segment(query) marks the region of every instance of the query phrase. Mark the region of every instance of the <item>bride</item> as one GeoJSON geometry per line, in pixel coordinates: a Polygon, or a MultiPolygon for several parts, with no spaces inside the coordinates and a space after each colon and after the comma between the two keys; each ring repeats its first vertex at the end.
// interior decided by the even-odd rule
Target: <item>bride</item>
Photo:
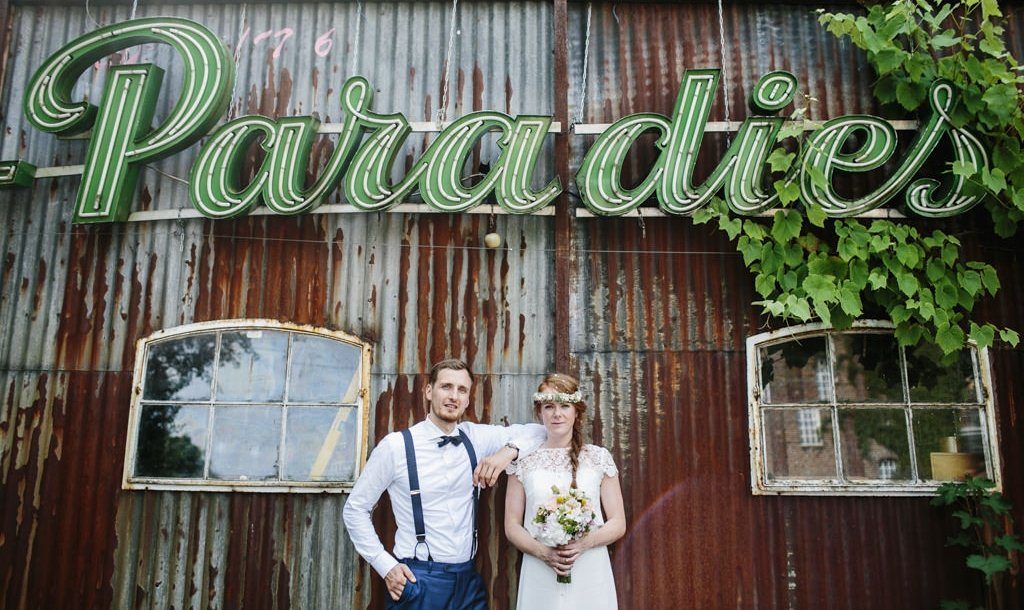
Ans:
{"type": "Polygon", "coordinates": [[[625,515],[617,469],[609,452],[600,446],[582,444],[582,431],[586,405],[582,402],[577,380],[565,374],[553,373],[545,377],[534,396],[534,413],[547,430],[547,439],[539,449],[509,466],[505,516],[505,532],[510,542],[524,553],[520,574],[517,610],[616,610],[617,606],[615,586],[607,546],[622,537],[625,531],[625,515]],[[564,492],[573,487],[585,493],[596,507],[597,523],[588,535],[566,545],[553,548],[545,546],[535,539],[530,528],[538,507],[553,495],[552,485],[564,492]],[[571,582],[565,585],[556,580],[559,575],[571,575],[571,582]]]}

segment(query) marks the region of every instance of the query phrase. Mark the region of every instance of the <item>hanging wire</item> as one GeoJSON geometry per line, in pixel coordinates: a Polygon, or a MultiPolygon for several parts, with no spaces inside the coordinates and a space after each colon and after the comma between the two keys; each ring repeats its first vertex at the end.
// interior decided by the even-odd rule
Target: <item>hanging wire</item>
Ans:
{"type": "Polygon", "coordinates": [[[362,0],[359,0],[357,4],[357,11],[355,29],[354,45],[353,46],[354,51],[352,57],[351,66],[349,74],[351,76],[355,75],[358,67],[361,49],[361,26],[363,14],[363,4],[362,0]]]}
{"type": "Polygon", "coordinates": [[[583,63],[582,80],[579,97],[579,103],[571,124],[570,129],[574,126],[583,122],[583,117],[587,88],[587,83],[589,59],[589,53],[591,33],[592,15],[592,3],[588,1],[587,8],[586,30],[583,63]]]}
{"type": "Polygon", "coordinates": [[[93,24],[96,28],[102,27],[100,23],[93,17],[91,11],[90,12],[89,0],[85,0],[85,11],[88,17],[93,24]]]}
{"type": "MultiPolygon", "coordinates": [[[[640,255],[652,255],[667,256],[672,255],[691,256],[742,256],[739,252],[732,249],[724,250],[660,250],[624,249],[580,248],[572,251],[579,254],[640,255]]],[[[289,238],[248,235],[219,235],[209,232],[196,239],[218,241],[271,243],[326,246],[330,245],[330,240],[289,238]]],[[[428,251],[486,251],[491,249],[481,245],[388,243],[375,245],[374,248],[428,251]]],[[[107,229],[76,230],[74,225],[70,230],[61,230],[37,232],[29,231],[7,232],[5,236],[24,236],[30,234],[34,237],[54,235],[62,238],[72,236],[92,237],[113,235],[115,231],[107,229]]],[[[177,217],[169,230],[154,230],[147,233],[150,237],[167,236],[183,240],[186,234],[185,223],[190,220],[201,221],[210,220],[205,218],[193,218],[183,219],[177,217]]],[[[557,252],[556,248],[532,248],[528,251],[549,254],[557,252]]],[[[251,219],[270,218],[270,216],[246,216],[251,219]]],[[[377,212],[382,215],[387,212],[377,212]]]]}
{"type": "Polygon", "coordinates": [[[242,3],[240,14],[239,29],[236,46],[234,53],[234,59],[236,66],[239,62],[243,36],[245,36],[247,5],[247,3],[242,3]]]}
{"type": "Polygon", "coordinates": [[[724,22],[723,0],[718,0],[717,4],[720,45],[721,67],[722,67],[724,87],[724,102],[726,129],[726,146],[728,147],[731,143],[731,130],[729,129],[730,115],[730,98],[729,73],[727,68],[726,45],[724,22]]]}
{"type": "Polygon", "coordinates": [[[447,108],[449,89],[449,80],[452,50],[454,45],[455,31],[458,4],[458,0],[453,0],[452,5],[448,45],[443,73],[443,80],[441,104],[437,114],[438,122],[443,125],[447,118],[447,108]]]}

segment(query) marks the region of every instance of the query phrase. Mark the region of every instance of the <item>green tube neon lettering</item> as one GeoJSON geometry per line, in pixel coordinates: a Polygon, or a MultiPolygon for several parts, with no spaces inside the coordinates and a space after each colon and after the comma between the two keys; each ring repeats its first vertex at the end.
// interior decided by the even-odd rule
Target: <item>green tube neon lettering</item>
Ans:
{"type": "Polygon", "coordinates": [[[123,221],[128,215],[140,168],[147,162],[160,159],[190,146],[209,130],[226,110],[234,82],[234,64],[226,48],[211,31],[189,20],[170,18],[146,18],[104,27],[75,40],[50,56],[30,81],[24,100],[26,116],[32,124],[43,131],[67,136],[93,129],[95,134],[86,155],[82,186],[78,190],[74,223],[123,221]],[[162,43],[171,45],[185,61],[182,93],[165,121],[154,129],[149,125],[155,106],[162,72],[149,65],[121,66],[110,69],[100,109],[71,100],[72,89],[79,76],[107,54],[144,43],[162,43]]]}

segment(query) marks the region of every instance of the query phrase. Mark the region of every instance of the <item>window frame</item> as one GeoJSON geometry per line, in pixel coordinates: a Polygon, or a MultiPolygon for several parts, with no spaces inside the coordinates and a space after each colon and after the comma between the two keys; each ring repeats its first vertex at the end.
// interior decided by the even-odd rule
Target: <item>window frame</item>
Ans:
{"type": "MultiPolygon", "coordinates": [[[[136,345],[130,408],[121,488],[128,490],[151,490],[264,493],[348,493],[358,478],[366,462],[370,409],[370,368],[372,344],[346,332],[308,325],[302,325],[267,319],[229,319],[189,324],[157,331],[137,341],[136,345]],[[214,479],[137,477],[133,475],[136,459],[141,411],[144,393],[149,346],[154,343],[196,335],[212,333],[263,330],[303,334],[337,341],[360,348],[360,387],[356,404],[359,411],[357,417],[355,470],[351,481],[296,481],[220,480],[214,479]]],[[[281,426],[282,436],[285,430],[283,422],[281,426]]],[[[292,357],[289,348],[288,361],[292,357]]]]}
{"type": "MultiPolygon", "coordinates": [[[[803,338],[822,337],[826,338],[826,352],[831,381],[831,401],[823,403],[808,403],[807,408],[829,408],[834,417],[840,405],[835,397],[835,356],[830,335],[843,335],[867,333],[891,335],[895,328],[891,322],[875,320],[857,320],[850,329],[837,330],[821,322],[798,325],[749,336],[746,341],[747,363],[747,398],[751,469],[751,488],[754,495],[900,496],[933,495],[942,482],[910,481],[891,482],[880,479],[853,483],[839,478],[803,479],[778,479],[770,482],[767,475],[767,445],[764,441],[765,436],[763,410],[774,405],[761,404],[761,349],[803,338]]],[[[979,402],[970,404],[971,408],[984,410],[979,419],[983,437],[983,447],[988,477],[996,483],[996,489],[1002,489],[998,431],[992,387],[989,351],[971,342],[979,402]]],[[[905,393],[907,362],[903,349],[899,355],[905,393]]],[[[910,456],[915,454],[913,430],[908,427],[910,456]]],[[[909,413],[915,403],[905,401],[899,408],[909,413]]],[[[878,408],[893,408],[894,403],[879,403],[878,408]]],[[[965,403],[949,403],[951,407],[966,407],[965,403]]],[[[834,442],[833,451],[841,453],[840,445],[834,442]]]]}

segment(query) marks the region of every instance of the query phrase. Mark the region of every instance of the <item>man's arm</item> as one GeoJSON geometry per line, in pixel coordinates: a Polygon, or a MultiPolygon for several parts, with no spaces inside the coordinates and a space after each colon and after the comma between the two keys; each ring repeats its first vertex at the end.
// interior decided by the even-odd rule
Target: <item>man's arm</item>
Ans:
{"type": "Polygon", "coordinates": [[[343,517],[348,534],[356,550],[374,569],[381,577],[385,577],[399,562],[386,551],[373,526],[371,514],[380,497],[394,479],[395,463],[392,447],[383,440],[373,451],[347,499],[343,511],[343,517]]]}
{"type": "Polygon", "coordinates": [[[546,438],[546,429],[538,424],[521,424],[506,426],[472,424],[475,438],[474,442],[480,444],[478,451],[483,456],[474,472],[474,483],[483,487],[493,486],[509,464],[514,460],[533,452],[546,438]],[[507,446],[510,442],[515,448],[507,446]]]}

